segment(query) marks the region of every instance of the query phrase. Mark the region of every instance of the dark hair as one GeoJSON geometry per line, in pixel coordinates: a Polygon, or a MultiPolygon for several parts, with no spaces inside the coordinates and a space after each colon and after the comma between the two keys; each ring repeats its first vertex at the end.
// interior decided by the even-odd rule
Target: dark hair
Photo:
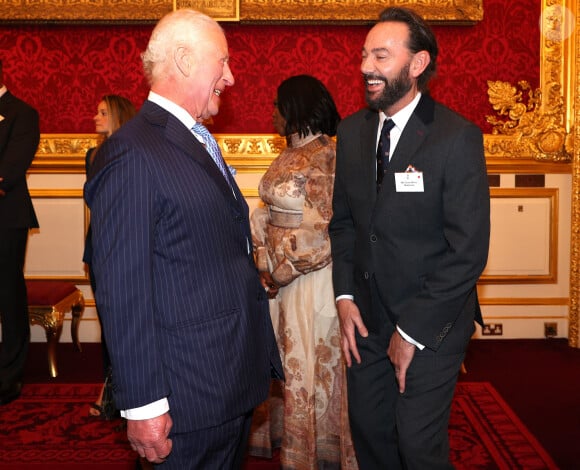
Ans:
{"type": "Polygon", "coordinates": [[[428,81],[434,76],[436,69],[436,64],[438,53],[438,47],[436,39],[433,32],[430,27],[423,18],[413,11],[407,8],[397,7],[389,7],[382,11],[379,16],[379,22],[398,22],[405,23],[409,29],[409,40],[407,47],[411,52],[416,53],[423,50],[428,52],[430,57],[430,62],[422,74],[418,77],[417,84],[420,91],[426,91],[428,81]]]}
{"type": "Polygon", "coordinates": [[[332,97],[324,84],[314,77],[307,75],[297,75],[284,80],[277,89],[277,108],[286,121],[286,136],[297,132],[301,138],[310,132],[315,134],[320,132],[330,136],[336,135],[337,126],[340,121],[340,117],[332,97]]]}

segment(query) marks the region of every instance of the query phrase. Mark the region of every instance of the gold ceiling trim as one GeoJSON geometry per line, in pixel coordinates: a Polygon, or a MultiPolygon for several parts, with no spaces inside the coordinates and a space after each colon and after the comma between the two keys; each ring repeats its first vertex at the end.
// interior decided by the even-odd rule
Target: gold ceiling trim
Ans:
{"type": "Polygon", "coordinates": [[[471,24],[483,20],[483,0],[226,0],[32,0],[11,0],[0,2],[0,23],[34,23],[38,22],[83,23],[105,24],[110,23],[154,23],[170,11],[181,8],[192,8],[202,11],[218,21],[229,22],[261,23],[366,23],[375,21],[381,10],[390,5],[401,5],[413,8],[429,21],[435,23],[471,24]]]}
{"type": "Polygon", "coordinates": [[[10,0],[0,2],[0,23],[33,23],[104,24],[117,23],[124,24],[155,23],[162,17],[173,10],[181,8],[194,8],[203,12],[218,21],[227,22],[237,22],[240,18],[240,0],[10,0]]]}
{"type": "Polygon", "coordinates": [[[445,24],[449,23],[470,24],[483,20],[483,0],[324,0],[241,0],[241,21],[258,23],[267,22],[287,23],[291,22],[314,23],[329,21],[335,23],[350,23],[355,22],[366,23],[375,22],[380,12],[388,6],[403,6],[412,8],[431,23],[438,23],[445,24]]]}

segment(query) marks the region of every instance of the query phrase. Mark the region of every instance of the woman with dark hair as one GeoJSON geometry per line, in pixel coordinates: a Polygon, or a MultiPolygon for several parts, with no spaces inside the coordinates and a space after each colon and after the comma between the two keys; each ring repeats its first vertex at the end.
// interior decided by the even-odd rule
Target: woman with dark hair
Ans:
{"type": "MultiPolygon", "coordinates": [[[[93,119],[95,123],[95,132],[102,137],[101,143],[95,147],[89,149],[86,154],[85,164],[86,174],[88,175],[90,167],[101,144],[125,123],[136,115],[136,110],[133,104],[127,99],[121,96],[112,94],[104,96],[97,106],[97,112],[93,119]]],[[[111,397],[106,393],[106,381],[95,402],[90,406],[89,415],[105,419],[112,419],[117,416],[117,412],[114,408],[111,397]]],[[[93,294],[97,291],[91,268],[91,258],[92,254],[91,239],[91,230],[89,225],[85,242],[85,248],[83,256],[83,261],[87,264],[89,272],[89,278],[93,294]]],[[[101,335],[101,343],[105,381],[110,380],[110,361],[109,356],[103,335],[101,335]]]]}
{"type": "Polygon", "coordinates": [[[332,282],[332,273],[328,224],[332,214],[332,193],[334,181],[336,144],[333,140],[340,118],[331,95],[320,81],[308,75],[298,75],[283,81],[278,87],[272,123],[279,134],[286,137],[288,146],[273,162],[260,181],[259,194],[263,204],[252,213],[252,229],[256,261],[264,287],[269,293],[272,318],[285,373],[285,382],[273,381],[269,401],[255,412],[249,453],[260,456],[270,456],[272,447],[280,447],[281,467],[302,470],[324,468],[356,469],[356,461],[352,450],[345,397],[343,397],[344,369],[340,346],[340,334],[332,282]]]}

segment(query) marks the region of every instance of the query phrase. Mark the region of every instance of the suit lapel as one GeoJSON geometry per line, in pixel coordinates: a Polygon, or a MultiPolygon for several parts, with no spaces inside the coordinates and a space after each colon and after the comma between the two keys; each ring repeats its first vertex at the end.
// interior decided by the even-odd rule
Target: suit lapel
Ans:
{"type": "Polygon", "coordinates": [[[433,120],[434,102],[429,95],[422,95],[421,99],[406,125],[398,142],[389,164],[387,174],[392,175],[398,172],[403,172],[407,169],[408,165],[413,164],[413,157],[422,144],[429,132],[429,125],[433,120]]]}
{"type": "MultiPolygon", "coordinates": [[[[146,117],[151,123],[165,128],[165,135],[168,141],[174,144],[195,161],[205,170],[215,183],[229,200],[234,199],[230,186],[208,153],[203,144],[200,143],[190,130],[180,121],[170,113],[154,103],[146,101],[143,106],[143,111],[146,117]]],[[[238,195],[239,191],[233,178],[230,181],[236,189],[236,198],[238,195]]]]}
{"type": "Polygon", "coordinates": [[[365,186],[369,199],[374,201],[377,195],[376,190],[376,147],[379,122],[379,116],[377,112],[369,111],[365,117],[365,124],[362,126],[360,138],[362,160],[361,164],[364,172],[364,181],[369,182],[365,186]]]}

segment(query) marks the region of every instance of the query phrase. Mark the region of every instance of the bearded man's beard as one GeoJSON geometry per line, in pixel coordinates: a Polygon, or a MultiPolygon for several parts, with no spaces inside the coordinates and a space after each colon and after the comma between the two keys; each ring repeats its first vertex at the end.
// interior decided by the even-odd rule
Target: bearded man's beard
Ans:
{"type": "Polygon", "coordinates": [[[372,76],[368,75],[364,76],[365,81],[370,78],[385,81],[385,86],[381,94],[376,98],[372,98],[368,90],[365,93],[368,106],[372,109],[378,111],[382,110],[383,111],[396,103],[407,94],[412,87],[412,82],[409,75],[410,64],[406,64],[394,80],[388,81],[383,77],[372,76]]]}

